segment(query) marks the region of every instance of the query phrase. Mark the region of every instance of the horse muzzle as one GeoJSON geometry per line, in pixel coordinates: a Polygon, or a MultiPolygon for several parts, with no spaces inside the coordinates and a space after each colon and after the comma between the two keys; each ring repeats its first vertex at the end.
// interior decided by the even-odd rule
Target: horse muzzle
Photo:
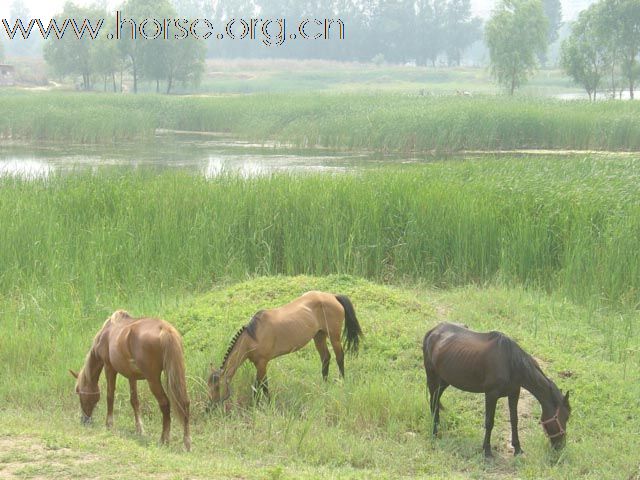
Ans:
{"type": "Polygon", "coordinates": [[[90,416],[88,416],[83,413],[81,416],[81,423],[84,425],[88,425],[92,424],[92,417],[90,416]]]}

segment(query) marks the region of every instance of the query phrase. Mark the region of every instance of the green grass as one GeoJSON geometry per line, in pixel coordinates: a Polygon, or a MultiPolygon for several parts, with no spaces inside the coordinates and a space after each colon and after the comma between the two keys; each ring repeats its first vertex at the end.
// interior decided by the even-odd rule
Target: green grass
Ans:
{"type": "MultiPolygon", "coordinates": [[[[487,68],[417,67],[322,61],[270,60],[208,60],[207,70],[197,90],[202,93],[230,93],[235,94],[258,93],[284,93],[316,91],[337,92],[353,91],[378,92],[382,91],[402,93],[415,95],[421,91],[428,94],[453,94],[457,91],[468,91],[474,94],[482,93],[495,94],[501,91],[499,86],[493,81],[487,68]]],[[[518,94],[552,95],[568,92],[580,92],[560,70],[540,70],[518,94]]],[[[193,88],[188,86],[184,90],[188,92],[193,88]]],[[[154,83],[150,88],[156,88],[154,83]]]]}
{"type": "Polygon", "coordinates": [[[483,159],[434,162],[398,170],[389,168],[336,176],[279,174],[248,179],[225,175],[209,180],[192,175],[171,172],[158,175],[113,170],[99,177],[85,174],[34,180],[0,179],[0,290],[10,297],[23,290],[46,296],[47,286],[55,285],[56,297],[78,298],[89,311],[99,304],[100,291],[126,295],[130,288],[152,292],[204,289],[224,279],[240,279],[248,275],[348,273],[385,282],[424,281],[441,287],[502,282],[559,292],[582,303],[636,308],[640,301],[640,167],[634,159],[598,158],[483,159]]]}
{"type": "Polygon", "coordinates": [[[51,141],[85,143],[114,143],[125,140],[152,140],[156,128],[228,133],[258,142],[275,141],[293,144],[300,147],[321,146],[340,149],[371,150],[387,152],[411,152],[543,148],[552,149],[636,150],[640,148],[640,106],[634,102],[566,102],[540,98],[488,96],[461,97],[449,96],[423,96],[392,93],[298,93],[208,97],[170,97],[151,95],[126,95],[63,93],[26,94],[10,90],[0,92],[0,137],[26,141],[51,141]]]}
{"type": "Polygon", "coordinates": [[[338,175],[275,175],[245,179],[227,174],[210,180],[176,172],[156,174],[117,170],[26,180],[5,177],[0,182],[0,476],[42,477],[283,478],[632,478],[637,475],[640,440],[634,420],[640,396],[640,339],[638,335],[640,167],[633,158],[583,158],[567,157],[452,160],[338,175]],[[483,396],[447,390],[441,439],[431,440],[419,341],[428,329],[442,319],[463,322],[478,330],[502,330],[542,361],[547,372],[563,390],[570,389],[574,411],[569,426],[569,445],[560,456],[551,453],[538,423],[539,407],[525,398],[522,405],[521,438],[526,455],[514,460],[505,448],[509,430],[506,404],[501,401],[493,439],[498,458],[488,465],[481,457],[483,396]],[[170,448],[157,448],[161,418],[148,389],[141,388],[146,436],[136,438],[124,380],[116,396],[116,431],[104,430],[104,398],[97,409],[95,427],[82,429],[68,368],[79,369],[93,336],[106,317],[119,307],[138,315],[157,315],[174,323],[183,334],[193,415],[193,453],[182,454],[176,426],[170,448]],[[268,371],[274,403],[254,408],[249,390],[254,372],[246,365],[236,377],[231,411],[205,415],[205,376],[210,362],[219,363],[233,333],[258,309],[283,304],[311,288],[350,295],[366,336],[360,356],[346,359],[347,380],[338,382],[333,363],[328,384],[321,382],[319,357],[312,346],[272,362],[268,371]]]}
{"type": "Polygon", "coordinates": [[[134,314],[156,313],[173,322],[183,334],[192,407],[193,453],[183,454],[176,426],[169,448],[157,447],[161,417],[147,388],[140,388],[146,436],[135,437],[127,390],[122,379],[116,393],[115,432],[107,432],[103,425],[105,412],[104,399],[99,403],[92,428],[80,427],[77,402],[66,367],[78,367],[104,317],[95,314],[41,324],[38,332],[18,328],[29,321],[37,306],[30,302],[0,316],[5,327],[10,317],[16,322],[12,337],[0,336],[0,442],[6,453],[0,457],[0,466],[23,477],[54,476],[206,478],[558,478],[628,479],[637,474],[640,443],[632,416],[638,405],[638,337],[633,328],[623,343],[617,315],[587,310],[558,297],[506,287],[466,288],[438,291],[420,287],[387,287],[349,276],[336,275],[325,277],[261,277],[217,288],[204,295],[146,305],[136,301],[128,304],[134,314]],[[506,402],[499,402],[493,438],[497,459],[485,464],[481,452],[484,397],[449,389],[443,397],[442,434],[440,439],[431,439],[420,344],[425,331],[442,319],[462,321],[479,330],[497,329],[506,332],[542,361],[546,371],[563,390],[572,390],[573,414],[568,425],[568,447],[559,455],[552,452],[537,421],[541,408],[528,396],[521,403],[520,430],[525,456],[514,459],[506,448],[509,432],[506,402]],[[366,337],[359,356],[346,358],[346,381],[338,381],[335,362],[331,366],[329,383],[322,383],[318,356],[313,346],[271,362],[269,372],[273,403],[253,406],[249,389],[254,372],[247,364],[237,374],[229,412],[204,413],[206,393],[203,381],[210,360],[219,362],[232,334],[256,309],[282,304],[309,289],[319,289],[347,294],[353,301],[366,337]],[[27,337],[33,346],[17,356],[16,339],[27,337]],[[44,363],[39,354],[55,345],[44,363]]]}

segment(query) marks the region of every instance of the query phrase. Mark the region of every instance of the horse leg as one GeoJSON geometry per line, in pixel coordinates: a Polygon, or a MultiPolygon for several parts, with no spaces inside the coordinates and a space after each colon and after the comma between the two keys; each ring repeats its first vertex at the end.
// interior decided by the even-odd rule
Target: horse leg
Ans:
{"type": "Polygon", "coordinates": [[[514,456],[523,453],[523,450],[521,449],[520,444],[518,433],[518,420],[517,407],[519,399],[520,388],[518,388],[517,391],[509,395],[508,400],[510,415],[510,420],[512,433],[511,436],[512,441],[511,442],[514,449],[514,456]]]}
{"type": "Polygon", "coordinates": [[[344,371],[344,354],[342,346],[340,339],[340,335],[339,330],[336,335],[332,332],[329,333],[330,339],[336,358],[336,362],[338,366],[340,374],[343,379],[345,374],[344,371]]]}
{"type": "Polygon", "coordinates": [[[160,442],[163,443],[168,443],[170,436],[170,403],[161,383],[159,374],[158,377],[148,379],[148,383],[151,391],[157,400],[163,416],[163,427],[160,442]]]}
{"type": "Polygon", "coordinates": [[[316,348],[320,356],[322,364],[322,372],[323,380],[327,382],[330,361],[331,357],[326,341],[327,337],[326,332],[320,331],[314,336],[314,340],[316,348]]]}
{"type": "Polygon", "coordinates": [[[496,407],[498,396],[487,392],[485,395],[485,435],[483,444],[484,454],[486,458],[493,457],[490,444],[491,433],[494,425],[494,420],[496,407]]]}
{"type": "Polygon", "coordinates": [[[135,425],[136,429],[136,433],[139,435],[143,435],[143,428],[142,423],[140,419],[139,408],[139,402],[137,388],[137,381],[134,379],[129,379],[130,391],[130,402],[134,412],[135,425]]]}
{"type": "Polygon", "coordinates": [[[254,395],[257,401],[259,400],[259,396],[261,392],[269,400],[268,381],[266,377],[267,367],[267,361],[260,360],[255,364],[256,368],[256,380],[254,390],[254,395]]]}
{"type": "Polygon", "coordinates": [[[116,381],[117,372],[109,365],[105,363],[105,374],[107,381],[107,411],[106,424],[107,428],[113,428],[113,412],[114,400],[116,381]]]}

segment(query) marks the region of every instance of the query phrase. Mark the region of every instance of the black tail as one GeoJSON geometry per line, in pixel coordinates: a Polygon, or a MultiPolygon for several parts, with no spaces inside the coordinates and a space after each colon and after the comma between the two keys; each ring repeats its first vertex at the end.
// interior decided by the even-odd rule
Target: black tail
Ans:
{"type": "Polygon", "coordinates": [[[334,296],[343,307],[345,312],[345,321],[343,333],[344,339],[344,347],[347,352],[358,353],[360,338],[363,335],[355,313],[354,307],[348,297],[341,295],[334,296]]]}

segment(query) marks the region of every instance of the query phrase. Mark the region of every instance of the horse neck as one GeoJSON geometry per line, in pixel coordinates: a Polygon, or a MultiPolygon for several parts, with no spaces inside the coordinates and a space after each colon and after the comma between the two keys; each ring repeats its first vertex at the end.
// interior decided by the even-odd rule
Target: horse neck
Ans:
{"type": "Polygon", "coordinates": [[[237,370],[247,358],[248,348],[248,336],[247,332],[243,332],[236,340],[221,368],[222,372],[221,377],[224,385],[230,382],[234,376],[237,370]]]}
{"type": "Polygon", "coordinates": [[[531,371],[525,375],[525,380],[522,386],[530,392],[535,397],[542,407],[542,414],[543,418],[548,418],[554,414],[557,406],[553,396],[553,389],[554,385],[552,381],[545,376],[539,368],[531,368],[531,371]]]}
{"type": "Polygon", "coordinates": [[[83,383],[86,382],[90,385],[97,385],[100,374],[104,365],[104,363],[99,357],[95,351],[95,345],[88,354],[81,372],[83,379],[83,383]]]}

